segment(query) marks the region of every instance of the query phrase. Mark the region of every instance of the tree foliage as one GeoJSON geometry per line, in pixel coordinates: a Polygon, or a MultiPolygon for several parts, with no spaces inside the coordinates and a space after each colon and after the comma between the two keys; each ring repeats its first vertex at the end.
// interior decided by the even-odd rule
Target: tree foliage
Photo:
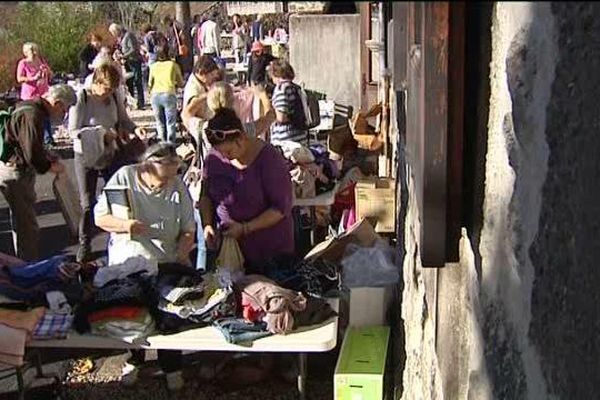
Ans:
{"type": "Polygon", "coordinates": [[[86,42],[88,34],[97,23],[99,16],[85,3],[77,3],[55,2],[51,3],[33,2],[22,2],[17,9],[18,15],[8,28],[6,40],[12,44],[18,43],[33,42],[39,45],[43,57],[47,59],[52,69],[57,72],[70,73],[76,72],[78,67],[78,53],[86,42]]]}

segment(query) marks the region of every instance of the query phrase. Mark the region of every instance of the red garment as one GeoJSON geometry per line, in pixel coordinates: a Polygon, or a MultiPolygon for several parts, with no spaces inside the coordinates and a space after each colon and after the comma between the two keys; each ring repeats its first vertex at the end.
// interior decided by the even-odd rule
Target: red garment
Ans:
{"type": "Polygon", "coordinates": [[[255,308],[252,303],[251,299],[246,293],[242,292],[242,300],[241,302],[243,311],[242,312],[244,319],[251,322],[257,322],[261,321],[265,314],[263,310],[259,307],[260,308],[255,308]]]}
{"type": "Polygon", "coordinates": [[[130,320],[139,318],[143,314],[145,310],[143,307],[123,306],[118,306],[94,312],[88,315],[88,319],[89,323],[92,323],[104,320],[130,320]]]}

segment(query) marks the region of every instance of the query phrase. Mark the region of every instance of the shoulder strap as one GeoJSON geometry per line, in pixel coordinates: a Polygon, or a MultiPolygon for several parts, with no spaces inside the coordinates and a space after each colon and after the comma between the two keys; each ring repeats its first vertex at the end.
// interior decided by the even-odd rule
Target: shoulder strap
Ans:
{"type": "Polygon", "coordinates": [[[173,27],[175,34],[176,39],[178,46],[181,46],[181,44],[178,31],[176,26],[177,25],[173,24],[173,27]]]}

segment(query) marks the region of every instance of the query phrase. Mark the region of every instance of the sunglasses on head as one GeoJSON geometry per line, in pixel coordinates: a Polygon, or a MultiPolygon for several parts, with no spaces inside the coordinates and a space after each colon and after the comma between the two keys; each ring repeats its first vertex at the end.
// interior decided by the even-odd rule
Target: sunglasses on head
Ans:
{"type": "Polygon", "coordinates": [[[150,158],[150,161],[163,165],[169,165],[178,164],[182,161],[181,160],[178,156],[169,156],[171,157],[157,158],[150,158]]]}
{"type": "Polygon", "coordinates": [[[225,130],[216,130],[208,128],[207,129],[206,127],[205,132],[207,136],[213,138],[218,141],[223,141],[228,136],[241,133],[241,129],[225,130]]]}

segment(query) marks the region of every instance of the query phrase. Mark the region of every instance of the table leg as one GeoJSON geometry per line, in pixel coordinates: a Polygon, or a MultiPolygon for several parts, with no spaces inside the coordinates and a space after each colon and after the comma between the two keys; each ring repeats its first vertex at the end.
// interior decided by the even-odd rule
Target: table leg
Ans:
{"type": "Polygon", "coordinates": [[[311,246],[315,246],[315,239],[316,221],[316,215],[315,208],[314,206],[310,206],[310,217],[311,223],[310,240],[311,246]]]}
{"type": "Polygon", "coordinates": [[[307,353],[299,353],[299,359],[298,357],[299,365],[299,372],[297,384],[299,393],[300,400],[306,400],[306,390],[307,368],[307,353]]]}
{"type": "Polygon", "coordinates": [[[15,367],[16,371],[17,384],[18,392],[18,400],[25,400],[25,391],[26,389],[24,383],[23,371],[23,367],[19,366],[15,367]]]}

